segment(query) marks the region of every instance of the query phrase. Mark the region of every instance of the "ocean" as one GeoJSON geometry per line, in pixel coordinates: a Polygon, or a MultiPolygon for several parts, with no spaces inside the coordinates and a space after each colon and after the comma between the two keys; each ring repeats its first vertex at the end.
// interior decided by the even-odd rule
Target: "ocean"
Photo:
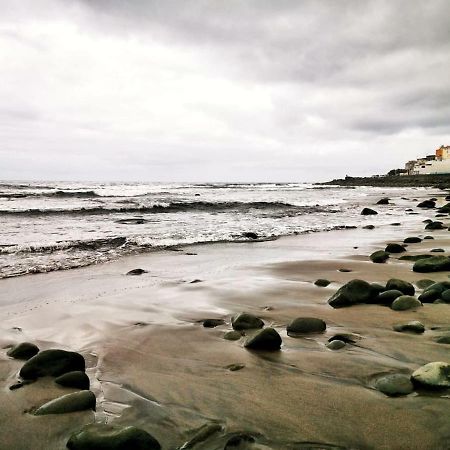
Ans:
{"type": "Polygon", "coordinates": [[[0,278],[72,268],[105,262],[125,255],[165,248],[176,249],[187,244],[253,240],[245,233],[256,233],[259,240],[275,239],[279,236],[361,226],[367,224],[382,225],[394,222],[400,217],[405,220],[404,209],[411,205],[403,196],[408,195],[411,200],[417,188],[390,188],[360,187],[354,188],[296,183],[255,183],[241,184],[223,183],[201,184],[179,183],[103,183],[72,182],[0,182],[0,278]],[[396,195],[395,204],[377,207],[383,209],[383,213],[376,216],[361,216],[361,206],[373,206],[375,198],[396,195]]]}

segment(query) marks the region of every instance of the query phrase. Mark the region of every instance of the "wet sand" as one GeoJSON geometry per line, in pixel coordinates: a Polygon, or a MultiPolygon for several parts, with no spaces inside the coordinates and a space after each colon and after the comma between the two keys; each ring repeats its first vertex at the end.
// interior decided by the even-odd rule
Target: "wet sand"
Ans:
{"type": "Polygon", "coordinates": [[[15,382],[22,362],[8,358],[4,349],[0,354],[1,395],[0,400],[0,449],[63,449],[70,434],[92,420],[142,427],[158,439],[165,450],[180,448],[205,423],[219,423],[223,429],[192,448],[200,450],[220,450],[233,433],[244,432],[255,436],[257,443],[233,447],[238,450],[320,448],[433,450],[450,449],[449,392],[416,392],[404,397],[391,398],[374,389],[374,382],[382,373],[409,373],[431,361],[449,361],[450,347],[432,340],[442,332],[431,327],[450,327],[450,304],[426,304],[417,310],[400,312],[378,305],[359,305],[338,309],[331,308],[326,302],[343,283],[355,278],[382,283],[393,277],[414,282],[420,279],[448,280],[448,272],[421,274],[412,272],[412,262],[397,260],[395,255],[385,264],[373,264],[367,256],[390,242],[401,242],[407,236],[433,235],[436,239],[408,245],[408,254],[424,253],[435,247],[449,248],[448,230],[424,231],[423,217],[433,218],[435,211],[420,211],[416,221],[402,226],[382,226],[374,230],[356,229],[281,238],[276,241],[232,244],[198,245],[176,251],[166,251],[130,257],[102,265],[75,270],[0,280],[1,348],[25,341],[35,342],[41,349],[60,348],[82,353],[86,358],[93,391],[97,397],[97,411],[35,417],[26,412],[57,396],[74,390],[55,386],[49,377],[12,392],[7,388],[15,382]],[[225,332],[231,330],[230,317],[241,310],[255,314],[279,332],[284,341],[280,352],[254,352],[243,348],[244,338],[233,342],[222,339],[225,332]],[[286,335],[288,321],[301,316],[322,318],[327,324],[326,332],[296,339],[286,335]],[[341,332],[358,334],[362,338],[338,351],[331,351],[325,345],[330,337],[341,332]],[[393,323],[419,319],[427,329],[423,335],[394,332],[393,323]],[[211,329],[202,327],[202,318],[223,318],[227,324],[211,329]],[[149,271],[141,276],[125,276],[126,271],[139,267],[149,271]],[[313,284],[318,277],[333,281],[326,289],[313,284]],[[239,371],[228,370],[233,363],[245,366],[239,371]],[[306,443],[329,444],[316,447],[306,443]]]}

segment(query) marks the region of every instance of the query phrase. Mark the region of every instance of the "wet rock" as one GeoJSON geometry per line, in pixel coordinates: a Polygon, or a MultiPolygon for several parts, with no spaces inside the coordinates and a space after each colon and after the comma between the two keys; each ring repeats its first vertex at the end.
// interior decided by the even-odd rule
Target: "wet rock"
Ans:
{"type": "Polygon", "coordinates": [[[34,356],[39,352],[39,348],[34,344],[28,342],[24,342],[17,345],[13,347],[7,351],[7,356],[16,359],[24,360],[28,360],[34,356]]]}
{"type": "Polygon", "coordinates": [[[425,289],[435,283],[434,280],[428,279],[420,279],[422,280],[418,280],[415,284],[421,289],[425,289]]]}
{"type": "Polygon", "coordinates": [[[378,295],[372,302],[376,304],[390,306],[395,299],[403,295],[402,291],[392,289],[383,292],[378,295]]]}
{"type": "Polygon", "coordinates": [[[385,250],[386,252],[391,253],[401,253],[406,251],[406,248],[403,246],[399,244],[395,243],[390,243],[386,246],[385,250]]]}
{"type": "Polygon", "coordinates": [[[364,229],[367,229],[371,230],[375,229],[375,226],[371,224],[361,227],[364,229]]]}
{"type": "Polygon", "coordinates": [[[344,273],[348,273],[352,272],[352,269],[343,268],[339,268],[338,271],[344,273]]]}
{"type": "Polygon", "coordinates": [[[222,425],[215,423],[210,423],[204,425],[198,429],[192,438],[183,444],[180,448],[180,450],[185,450],[194,448],[198,444],[205,441],[214,434],[222,431],[222,425]]]}
{"type": "Polygon", "coordinates": [[[224,323],[226,322],[222,319],[207,319],[203,320],[203,327],[208,328],[214,328],[218,326],[226,324],[224,323]]]}
{"type": "Polygon", "coordinates": [[[330,343],[334,341],[338,340],[342,341],[347,344],[354,344],[359,340],[361,339],[361,336],[357,334],[351,333],[338,333],[328,339],[329,344],[330,343]]]}
{"type": "Polygon", "coordinates": [[[418,243],[422,242],[422,239],[418,237],[406,237],[403,242],[406,243],[418,243]]]}
{"type": "Polygon", "coordinates": [[[392,226],[401,226],[401,223],[399,222],[395,222],[390,224],[392,226]]]}
{"type": "Polygon", "coordinates": [[[450,334],[446,334],[448,335],[444,335],[437,338],[436,339],[435,341],[438,343],[443,344],[450,344],[450,334]]]}
{"type": "Polygon", "coordinates": [[[347,345],[346,344],[344,341],[336,339],[337,340],[332,340],[332,341],[326,344],[326,347],[331,350],[338,350],[343,348],[347,345]]]}
{"type": "Polygon", "coordinates": [[[413,269],[414,272],[425,273],[444,271],[450,270],[450,258],[443,256],[435,256],[430,258],[425,259],[421,259],[415,262],[413,269]]]}
{"type": "Polygon", "coordinates": [[[223,338],[226,340],[234,341],[239,340],[242,336],[242,334],[240,332],[236,331],[232,330],[234,331],[229,331],[224,334],[223,338]]]}
{"type": "Polygon", "coordinates": [[[147,271],[143,269],[139,268],[131,270],[125,274],[127,275],[136,276],[141,275],[145,273],[147,273],[147,271]]]}
{"type": "Polygon", "coordinates": [[[443,362],[432,362],[423,366],[418,369],[413,373],[411,378],[414,383],[420,385],[421,387],[434,388],[446,388],[450,387],[450,364],[443,362]]]}
{"type": "Polygon", "coordinates": [[[427,200],[420,202],[417,206],[417,207],[424,208],[435,208],[436,204],[435,201],[431,200],[427,200]]]}
{"type": "Polygon", "coordinates": [[[252,240],[258,239],[258,237],[257,233],[251,232],[244,232],[243,235],[243,237],[250,239],[254,239],[252,240]]]}
{"type": "Polygon", "coordinates": [[[36,415],[61,414],[79,411],[90,410],[95,410],[96,406],[96,397],[90,390],[83,390],[78,392],[67,394],[65,395],[50,401],[38,408],[34,413],[36,415]]]}
{"type": "Polygon", "coordinates": [[[445,290],[450,289],[450,282],[448,281],[443,281],[441,282],[437,282],[432,284],[425,289],[425,291],[431,290],[435,290],[440,292],[442,294],[445,290]]]}
{"type": "Polygon", "coordinates": [[[23,387],[34,382],[34,380],[22,380],[24,381],[19,381],[16,383],[10,386],[9,387],[10,390],[15,390],[23,387]]]}
{"type": "Polygon", "coordinates": [[[424,326],[421,322],[417,321],[408,321],[410,322],[395,324],[393,327],[394,331],[401,332],[410,332],[420,334],[424,332],[425,331],[425,327],[424,326]]]}
{"type": "Polygon", "coordinates": [[[329,280],[323,279],[319,279],[314,282],[314,283],[316,286],[323,287],[327,287],[331,282],[329,280]]]}
{"type": "Polygon", "coordinates": [[[450,289],[447,289],[441,293],[441,299],[446,303],[450,303],[450,289]]]}
{"type": "Polygon", "coordinates": [[[195,284],[203,282],[203,280],[199,279],[195,279],[191,281],[190,280],[190,284],[195,284]]]}
{"type": "Polygon", "coordinates": [[[377,263],[384,263],[389,257],[389,253],[385,252],[387,251],[380,250],[372,253],[369,257],[372,262],[377,263]]]}
{"type": "Polygon", "coordinates": [[[287,325],[287,331],[288,335],[292,335],[314,333],[320,333],[326,331],[326,323],[321,319],[309,317],[301,317],[293,320],[287,325]]]}
{"type": "Polygon", "coordinates": [[[386,287],[378,283],[373,282],[375,283],[370,283],[370,285],[374,294],[378,295],[386,290],[386,287]]]}
{"type": "Polygon", "coordinates": [[[441,253],[445,252],[445,250],[441,248],[433,248],[435,249],[431,249],[430,252],[435,253],[441,253]]]}
{"type": "Polygon", "coordinates": [[[282,339],[276,330],[272,328],[268,327],[259,331],[254,335],[247,340],[244,346],[249,349],[256,350],[275,351],[280,349],[282,343],[282,339]]]}
{"type": "Polygon", "coordinates": [[[436,289],[429,289],[425,291],[417,298],[423,303],[432,303],[436,300],[440,298],[442,292],[436,289]]]}
{"type": "Polygon", "coordinates": [[[231,320],[233,329],[237,330],[256,329],[261,328],[265,325],[263,321],[257,317],[251,314],[242,312],[233,316],[231,320]]]}
{"type": "Polygon", "coordinates": [[[246,449],[248,444],[252,444],[255,442],[255,438],[248,434],[244,433],[239,433],[229,438],[225,445],[224,450],[235,450],[243,448],[243,445],[246,449]]]}
{"type": "Polygon", "coordinates": [[[434,240],[434,237],[429,235],[426,236],[425,235],[423,239],[426,240],[434,240]]]}
{"type": "Polygon", "coordinates": [[[143,224],[147,222],[148,221],[142,218],[129,218],[127,219],[120,219],[115,221],[115,223],[124,224],[129,224],[134,225],[139,224],[143,224]]]}
{"type": "Polygon", "coordinates": [[[427,254],[420,254],[416,255],[404,255],[398,258],[399,260],[416,261],[433,257],[433,255],[427,254]]]}
{"type": "Polygon", "coordinates": [[[403,311],[413,309],[423,305],[422,304],[419,300],[412,296],[407,295],[403,295],[394,300],[390,308],[396,311],[403,311]]]}
{"type": "Polygon", "coordinates": [[[439,221],[435,221],[434,223],[433,221],[429,223],[425,226],[425,229],[430,230],[439,230],[444,229],[443,223],[439,221]]]}
{"type": "Polygon", "coordinates": [[[237,363],[235,364],[231,364],[225,367],[227,370],[232,371],[238,371],[244,368],[245,368],[245,364],[241,364],[237,363]]]}
{"type": "Polygon", "coordinates": [[[409,376],[401,374],[389,374],[378,379],[375,384],[376,389],[388,396],[398,396],[407,395],[413,392],[414,388],[409,376]]]}
{"type": "Polygon", "coordinates": [[[72,435],[67,443],[68,450],[162,450],[159,442],[152,436],[144,430],[131,426],[123,427],[123,426],[96,423],[87,425],[80,430],[72,435]]]}
{"type": "Polygon", "coordinates": [[[385,205],[389,204],[389,199],[388,197],[384,197],[382,198],[375,203],[378,205],[385,205]]]}
{"type": "Polygon", "coordinates": [[[374,210],[370,208],[363,208],[362,212],[361,210],[361,215],[377,215],[378,213],[374,210]]]}
{"type": "Polygon", "coordinates": [[[421,222],[423,223],[428,223],[426,224],[433,222],[431,219],[426,219],[421,222]]]}
{"type": "Polygon", "coordinates": [[[59,376],[65,373],[73,371],[85,371],[85,361],[83,356],[79,354],[79,353],[56,349],[42,351],[27,361],[19,372],[20,376],[24,379],[34,379],[45,376],[59,376]]]}
{"type": "Polygon", "coordinates": [[[403,294],[408,295],[414,295],[415,291],[415,290],[414,286],[410,283],[406,281],[399,279],[398,279],[393,278],[388,280],[386,284],[386,289],[389,290],[398,290],[402,292],[403,294]]]}
{"type": "Polygon", "coordinates": [[[55,379],[55,383],[56,383],[62,386],[67,387],[75,388],[83,390],[88,390],[90,387],[90,381],[88,377],[85,372],[81,371],[73,371],[64,374],[60,376],[55,379]]]}
{"type": "Polygon", "coordinates": [[[366,303],[377,295],[372,286],[364,280],[355,279],[350,281],[343,286],[328,300],[328,304],[334,308],[344,307],[360,303],[366,303]]]}

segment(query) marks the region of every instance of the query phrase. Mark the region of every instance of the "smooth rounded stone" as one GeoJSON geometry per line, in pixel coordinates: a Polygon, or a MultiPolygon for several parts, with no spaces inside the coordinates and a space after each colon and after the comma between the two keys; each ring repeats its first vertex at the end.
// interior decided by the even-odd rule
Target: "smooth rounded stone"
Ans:
{"type": "Polygon", "coordinates": [[[386,290],[398,290],[402,292],[403,294],[408,295],[414,295],[415,291],[415,290],[414,286],[410,283],[406,281],[399,279],[398,279],[393,278],[388,280],[386,284],[386,290]]]}
{"type": "Polygon", "coordinates": [[[446,256],[435,256],[430,258],[425,259],[421,259],[415,262],[413,269],[414,272],[425,273],[444,271],[450,271],[450,258],[446,256]]]}
{"type": "Polygon", "coordinates": [[[218,326],[226,324],[224,323],[226,322],[222,319],[207,319],[203,320],[203,327],[208,328],[214,328],[218,326]]]}
{"type": "Polygon", "coordinates": [[[39,352],[39,348],[35,344],[27,342],[23,342],[13,347],[7,351],[7,356],[16,359],[24,360],[28,360],[34,356],[39,352]]]}
{"type": "Polygon", "coordinates": [[[50,401],[38,408],[34,413],[36,415],[61,414],[79,411],[90,410],[96,410],[96,398],[92,391],[87,390],[83,390],[78,392],[70,393],[50,401]]]}
{"type": "Polygon", "coordinates": [[[255,438],[252,436],[248,434],[244,433],[240,433],[233,436],[228,439],[225,445],[224,450],[234,450],[238,449],[247,448],[247,445],[255,443],[255,438]]]}
{"type": "Polygon", "coordinates": [[[352,269],[343,268],[339,268],[338,271],[344,273],[348,273],[352,272],[352,269]]]}
{"type": "Polygon", "coordinates": [[[34,379],[45,376],[59,376],[65,373],[73,371],[85,371],[85,361],[83,356],[79,353],[56,349],[51,349],[42,351],[27,361],[20,371],[19,375],[24,379],[34,379]]]}
{"type": "Polygon", "coordinates": [[[413,373],[411,378],[413,382],[419,385],[424,387],[435,388],[446,388],[450,387],[450,364],[443,362],[432,362],[423,366],[418,369],[413,373]]]}
{"type": "Polygon", "coordinates": [[[385,263],[388,258],[389,260],[389,253],[385,252],[387,251],[380,250],[372,253],[369,257],[372,262],[377,263],[385,263]]]}
{"type": "Polygon", "coordinates": [[[400,244],[394,243],[390,243],[386,246],[385,251],[385,252],[392,253],[401,253],[406,251],[406,248],[400,244]]]}
{"type": "Polygon", "coordinates": [[[406,237],[403,242],[406,243],[418,243],[422,242],[422,239],[418,237],[406,237]]]}
{"type": "Polygon", "coordinates": [[[422,221],[422,223],[426,223],[426,224],[434,222],[430,219],[426,219],[422,221]]]}
{"type": "Polygon", "coordinates": [[[315,281],[314,284],[319,287],[327,287],[331,282],[329,280],[325,279],[319,279],[315,281]]]}
{"type": "Polygon", "coordinates": [[[373,303],[378,304],[390,306],[395,299],[403,295],[402,291],[392,289],[383,292],[378,295],[373,301],[373,303]]]}
{"type": "Polygon", "coordinates": [[[385,286],[381,285],[381,284],[374,282],[372,283],[370,283],[370,285],[374,293],[379,294],[385,291],[386,290],[385,286]]]}
{"type": "Polygon", "coordinates": [[[329,338],[328,341],[330,343],[337,340],[342,341],[347,344],[355,344],[357,340],[361,340],[361,336],[357,334],[353,333],[339,333],[329,338]]]}
{"type": "Polygon", "coordinates": [[[436,239],[432,236],[428,235],[426,237],[425,235],[423,239],[426,240],[432,240],[436,239]]]}
{"type": "Polygon", "coordinates": [[[332,340],[332,341],[326,344],[326,347],[331,350],[338,350],[346,346],[346,344],[344,341],[335,339],[337,340],[332,340]]]}
{"type": "Polygon", "coordinates": [[[254,335],[247,340],[244,346],[249,349],[256,350],[275,351],[280,349],[282,343],[282,339],[276,330],[269,327],[264,329],[260,330],[254,335]]]}
{"type": "Polygon", "coordinates": [[[196,448],[197,444],[200,444],[205,441],[213,435],[222,431],[223,427],[218,423],[206,423],[198,429],[194,435],[179,448],[179,450],[184,450],[196,448]]]}
{"type": "Polygon", "coordinates": [[[420,295],[419,295],[418,299],[423,303],[432,303],[436,300],[440,298],[442,292],[436,289],[427,289],[420,295]]]}
{"type": "Polygon", "coordinates": [[[377,294],[376,290],[367,282],[363,280],[355,279],[350,281],[343,286],[328,300],[328,304],[334,308],[344,307],[359,303],[366,303],[376,296],[377,294]]]}
{"type": "Polygon", "coordinates": [[[420,202],[417,206],[417,207],[424,208],[435,208],[436,204],[435,201],[431,200],[427,200],[420,202]]]}
{"type": "Polygon", "coordinates": [[[244,368],[245,368],[245,364],[244,364],[234,363],[236,364],[231,364],[225,367],[227,370],[232,371],[238,371],[244,368]]]}
{"type": "Polygon", "coordinates": [[[425,331],[425,327],[421,322],[417,321],[410,321],[410,322],[395,324],[393,327],[394,331],[401,332],[410,332],[420,334],[424,332],[425,331]]]}
{"type": "Polygon", "coordinates": [[[433,221],[429,223],[425,226],[425,229],[430,230],[439,230],[444,229],[443,223],[439,221],[433,221]]]}
{"type": "Polygon", "coordinates": [[[441,293],[441,299],[446,303],[450,303],[450,289],[447,289],[441,293]]]}
{"type": "Polygon", "coordinates": [[[309,317],[301,317],[293,320],[287,325],[287,331],[288,335],[292,335],[314,333],[320,333],[326,331],[326,323],[322,319],[309,317]]]}
{"type": "Polygon", "coordinates": [[[145,273],[147,273],[147,271],[143,269],[139,268],[135,269],[133,269],[126,273],[126,275],[136,276],[141,275],[145,273]]]}
{"type": "Polygon", "coordinates": [[[229,331],[224,334],[223,338],[226,340],[234,341],[239,340],[242,336],[242,334],[238,331],[232,330],[234,331],[229,331]]]}
{"type": "Polygon", "coordinates": [[[388,197],[384,197],[382,198],[375,203],[378,205],[385,205],[389,204],[389,199],[388,197]]]}
{"type": "Polygon", "coordinates": [[[430,279],[420,279],[422,280],[418,280],[415,284],[421,289],[425,289],[429,287],[433,284],[435,283],[435,281],[430,279]]]}
{"type": "Polygon", "coordinates": [[[390,308],[396,311],[403,311],[415,308],[416,308],[423,305],[422,304],[419,300],[412,296],[407,295],[403,295],[394,300],[390,308]]]}
{"type": "Polygon", "coordinates": [[[378,379],[375,383],[375,388],[381,392],[388,396],[400,396],[407,395],[413,392],[414,388],[413,384],[409,376],[401,374],[389,374],[378,379]]]}
{"type": "Polygon", "coordinates": [[[441,253],[445,252],[445,250],[441,248],[433,248],[435,249],[431,249],[430,252],[435,253],[441,253]]]}
{"type": "Polygon", "coordinates": [[[378,213],[378,212],[370,208],[365,207],[361,212],[361,215],[377,215],[378,213]]]}
{"type": "Polygon", "coordinates": [[[450,334],[448,334],[439,337],[435,339],[436,342],[442,344],[450,344],[450,334]]]}
{"type": "Polygon", "coordinates": [[[78,388],[78,389],[87,390],[90,388],[90,381],[88,377],[85,372],[81,371],[73,371],[64,374],[60,376],[55,379],[55,383],[65,387],[78,388]]]}
{"type": "Polygon", "coordinates": [[[400,260],[415,261],[413,262],[423,259],[425,259],[433,257],[433,255],[429,254],[417,254],[415,255],[404,255],[398,258],[400,260]]]}
{"type": "Polygon", "coordinates": [[[144,430],[131,426],[123,427],[123,426],[96,423],[87,425],[80,430],[72,435],[67,443],[68,450],[162,450],[159,442],[152,436],[144,430]]]}
{"type": "Polygon", "coordinates": [[[371,224],[367,225],[366,225],[361,228],[371,230],[375,229],[375,226],[371,224]]]}
{"type": "Polygon", "coordinates": [[[450,289],[450,282],[448,281],[443,281],[441,282],[436,282],[431,285],[425,289],[425,291],[432,290],[436,290],[440,292],[442,294],[445,290],[450,289]]]}
{"type": "Polygon", "coordinates": [[[235,330],[258,329],[264,327],[264,322],[257,317],[251,314],[242,312],[243,313],[239,313],[232,317],[231,321],[233,329],[235,330]]]}

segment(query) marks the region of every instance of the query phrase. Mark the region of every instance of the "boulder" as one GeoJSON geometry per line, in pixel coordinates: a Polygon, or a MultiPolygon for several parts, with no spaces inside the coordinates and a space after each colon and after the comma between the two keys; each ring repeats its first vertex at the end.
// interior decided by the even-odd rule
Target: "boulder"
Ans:
{"type": "Polygon", "coordinates": [[[376,292],[376,296],[377,295],[385,291],[386,290],[385,286],[382,285],[378,283],[374,282],[372,283],[370,283],[370,285],[375,295],[376,292]]]}
{"type": "Polygon", "coordinates": [[[332,341],[326,344],[326,347],[331,350],[338,350],[343,348],[347,345],[346,344],[344,341],[336,339],[337,340],[332,340],[332,341]]]}
{"type": "Polygon", "coordinates": [[[423,259],[417,260],[413,266],[413,272],[426,273],[444,271],[450,271],[450,258],[446,256],[434,256],[434,257],[423,259]]]}
{"type": "Polygon", "coordinates": [[[87,425],[77,432],[72,435],[67,443],[68,450],[161,450],[161,446],[156,439],[144,430],[131,426],[126,427],[122,426],[97,423],[87,425]]]}
{"type": "Polygon", "coordinates": [[[254,232],[245,232],[241,235],[243,235],[243,237],[254,240],[258,239],[258,234],[254,232]]]}
{"type": "Polygon", "coordinates": [[[414,387],[409,376],[401,374],[389,374],[378,379],[375,384],[376,389],[388,396],[398,396],[407,395],[413,392],[414,387]]]}
{"type": "Polygon", "coordinates": [[[390,306],[395,299],[403,295],[402,291],[391,289],[378,294],[378,296],[373,299],[371,303],[390,306]]]}
{"type": "Polygon", "coordinates": [[[147,273],[147,271],[143,269],[139,268],[135,269],[133,269],[126,273],[126,275],[136,276],[141,275],[145,273],[147,273]]]}
{"type": "Polygon", "coordinates": [[[222,319],[207,319],[203,320],[203,327],[208,328],[214,328],[218,326],[226,324],[224,323],[226,322],[222,319]]]}
{"type": "Polygon", "coordinates": [[[441,282],[436,282],[432,284],[425,289],[425,291],[432,290],[436,290],[440,292],[441,293],[443,293],[445,290],[450,289],[450,281],[443,281],[441,282]]]}
{"type": "Polygon", "coordinates": [[[410,332],[420,334],[424,332],[425,331],[425,327],[424,326],[421,322],[417,321],[408,321],[410,322],[395,324],[393,327],[394,331],[401,332],[410,332]]]}
{"type": "Polygon", "coordinates": [[[386,246],[385,250],[386,252],[391,253],[401,253],[406,251],[406,248],[403,246],[399,244],[395,243],[390,243],[386,246]]]}
{"type": "Polygon", "coordinates": [[[361,228],[371,230],[375,229],[375,226],[371,224],[367,225],[366,225],[361,228]]]}
{"type": "Polygon", "coordinates": [[[361,339],[361,336],[357,334],[353,333],[338,333],[329,338],[328,341],[330,343],[334,341],[338,340],[342,341],[347,344],[355,344],[356,342],[357,341],[361,339]]]}
{"type": "Polygon", "coordinates": [[[430,230],[439,230],[444,229],[443,223],[439,221],[433,221],[429,223],[425,226],[425,229],[430,230]]]}
{"type": "Polygon", "coordinates": [[[389,253],[385,252],[387,251],[380,250],[372,253],[369,257],[372,262],[377,263],[384,263],[389,257],[389,253]]]}
{"type": "Polygon", "coordinates": [[[427,289],[420,295],[419,295],[418,299],[423,303],[432,303],[436,300],[440,298],[442,292],[436,289],[427,289]]]}
{"type": "Polygon", "coordinates": [[[420,202],[417,206],[417,207],[424,208],[435,208],[436,204],[435,201],[431,200],[427,200],[420,202]]]}
{"type": "Polygon", "coordinates": [[[376,297],[377,293],[370,284],[363,280],[355,279],[350,281],[343,286],[328,300],[328,304],[334,308],[344,307],[359,303],[366,303],[375,297],[376,297]]]}
{"type": "Polygon", "coordinates": [[[19,375],[24,379],[34,379],[45,376],[59,376],[65,373],[73,371],[85,371],[85,361],[83,356],[79,354],[79,353],[56,349],[42,351],[27,361],[20,371],[19,375]]]}
{"type": "Polygon", "coordinates": [[[227,441],[225,445],[224,450],[231,450],[248,449],[253,448],[253,443],[255,443],[255,438],[247,433],[237,433],[230,437],[227,441]]]}
{"type": "Polygon", "coordinates": [[[361,210],[361,215],[377,215],[378,213],[374,210],[370,208],[363,208],[362,212],[361,210]]]}
{"type": "Polygon", "coordinates": [[[240,332],[236,331],[232,330],[234,331],[229,331],[224,334],[223,338],[226,340],[234,341],[239,340],[242,336],[242,334],[240,332]]]}
{"type": "Polygon", "coordinates": [[[413,262],[423,259],[425,259],[433,257],[433,255],[429,254],[417,254],[415,255],[404,255],[398,258],[400,260],[415,261],[413,262]]]}
{"type": "Polygon", "coordinates": [[[429,235],[426,236],[425,235],[423,239],[426,240],[434,240],[434,237],[429,235]]]}
{"type": "Polygon", "coordinates": [[[242,312],[243,313],[239,313],[232,317],[231,321],[233,329],[237,330],[256,329],[261,328],[265,325],[263,321],[257,317],[251,314],[242,312]]]}
{"type": "Polygon", "coordinates": [[[90,390],[83,390],[78,392],[70,393],[50,401],[38,408],[34,413],[36,415],[61,414],[79,411],[90,410],[88,409],[95,411],[96,407],[96,397],[90,390]]]}
{"type": "Polygon", "coordinates": [[[385,205],[389,204],[389,199],[388,197],[384,197],[382,198],[375,203],[378,205],[385,205]]]}
{"type": "Polygon", "coordinates": [[[7,356],[16,359],[24,360],[28,360],[34,356],[39,352],[39,348],[34,344],[28,342],[24,342],[17,345],[11,348],[7,352],[7,356]]]}
{"type": "Polygon", "coordinates": [[[435,283],[435,281],[430,279],[420,279],[422,280],[418,280],[415,284],[421,289],[425,289],[435,283]]]}
{"type": "Polygon", "coordinates": [[[292,335],[314,333],[320,333],[326,331],[326,323],[321,319],[309,317],[300,317],[291,321],[287,326],[287,331],[288,335],[292,335]]]}
{"type": "Polygon", "coordinates": [[[423,366],[418,369],[413,373],[411,378],[414,383],[422,387],[429,388],[446,388],[450,387],[450,364],[443,362],[432,362],[423,366]]]}
{"type": "Polygon", "coordinates": [[[422,239],[418,237],[406,237],[403,242],[406,243],[418,243],[422,242],[422,239]]]}
{"type": "Polygon", "coordinates": [[[85,372],[81,371],[73,371],[64,374],[60,376],[55,379],[55,383],[56,383],[62,386],[67,387],[75,388],[83,390],[88,390],[90,387],[90,381],[88,377],[85,372]]]}
{"type": "Polygon", "coordinates": [[[447,289],[441,293],[441,299],[446,303],[450,303],[450,289],[447,289]]]}
{"type": "Polygon", "coordinates": [[[314,283],[316,286],[323,287],[327,287],[331,282],[329,280],[323,279],[319,279],[314,282],[314,283]]]}
{"type": "Polygon", "coordinates": [[[258,331],[251,337],[245,342],[244,346],[249,349],[253,350],[276,351],[280,349],[282,343],[282,339],[276,330],[272,328],[268,327],[258,331]]]}
{"type": "Polygon", "coordinates": [[[422,306],[422,304],[419,300],[412,296],[408,295],[403,295],[395,299],[391,305],[391,309],[395,310],[396,311],[401,311],[408,310],[422,306]]]}
{"type": "Polygon", "coordinates": [[[410,283],[406,281],[399,279],[398,279],[393,278],[388,280],[386,284],[386,290],[398,290],[402,292],[403,294],[408,295],[414,295],[415,291],[415,290],[414,286],[410,283]]]}
{"type": "Polygon", "coordinates": [[[448,335],[439,336],[441,337],[436,338],[436,342],[442,344],[450,344],[450,334],[446,334],[448,335]]]}

